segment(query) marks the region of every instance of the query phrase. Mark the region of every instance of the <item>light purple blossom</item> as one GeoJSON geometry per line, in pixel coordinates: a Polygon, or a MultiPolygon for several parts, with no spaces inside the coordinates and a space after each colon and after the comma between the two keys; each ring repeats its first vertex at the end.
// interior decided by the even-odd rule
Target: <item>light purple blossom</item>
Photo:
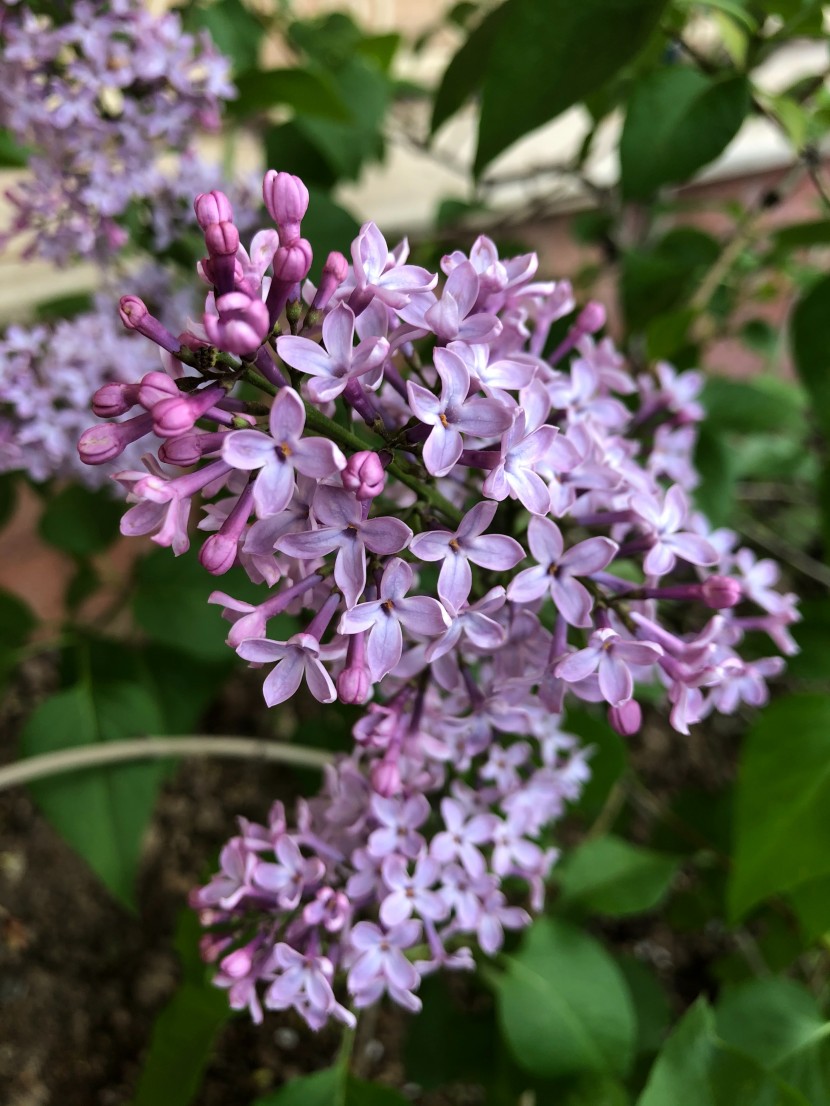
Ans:
{"type": "Polygon", "coordinates": [[[569,625],[584,627],[591,626],[590,614],[593,607],[593,598],[576,576],[589,576],[605,568],[613,559],[619,548],[615,542],[603,537],[589,538],[572,546],[565,552],[560,528],[549,519],[534,515],[528,524],[528,540],[531,551],[538,564],[519,573],[510,584],[507,597],[514,602],[527,603],[538,599],[547,593],[569,625]]]}
{"type": "Polygon", "coordinates": [[[294,390],[286,387],[278,394],[271,408],[269,423],[270,436],[254,430],[234,431],[224,440],[222,454],[226,462],[235,468],[246,471],[259,469],[254,486],[254,502],[260,519],[285,511],[291,501],[294,490],[294,471],[319,480],[345,467],[346,460],[339,448],[327,439],[303,437],[306,416],[302,401],[294,390]]]}
{"type": "Polygon", "coordinates": [[[321,326],[324,348],[304,337],[284,336],[277,339],[277,351],[286,363],[312,377],[306,386],[311,399],[318,403],[326,403],[336,398],[353,381],[370,375],[369,384],[376,384],[378,380],[376,371],[382,366],[389,352],[389,344],[385,337],[372,337],[353,346],[355,325],[354,314],[346,304],[340,303],[326,316],[321,326]]]}
{"type": "Polygon", "coordinates": [[[378,599],[360,604],[343,614],[339,628],[341,633],[350,634],[368,631],[367,658],[374,680],[379,680],[394,668],[400,659],[403,645],[402,626],[412,633],[422,637],[435,637],[449,626],[449,617],[439,602],[428,596],[405,597],[414,581],[412,568],[400,558],[388,563],[381,580],[378,599]]]}
{"type": "Polygon", "coordinates": [[[633,692],[633,678],[628,665],[647,666],[656,662],[663,653],[661,646],[655,643],[633,641],[625,639],[614,630],[608,628],[595,631],[590,637],[588,647],[571,654],[557,664],[555,671],[557,676],[569,682],[581,681],[597,670],[599,679],[599,688],[603,698],[613,706],[619,706],[631,699],[633,692]]]}
{"type": "Polygon", "coordinates": [[[459,356],[445,348],[434,351],[435,366],[442,384],[440,398],[425,388],[410,381],[407,385],[409,404],[416,417],[432,428],[423,450],[424,462],[429,472],[436,476],[444,476],[452,469],[460,457],[463,447],[462,432],[478,438],[489,439],[498,435],[511,424],[514,413],[493,399],[473,396],[469,397],[470,381],[469,372],[459,356]]]}
{"type": "Polygon", "coordinates": [[[472,587],[472,573],[470,563],[493,571],[506,572],[515,567],[525,556],[524,548],[514,539],[505,535],[483,535],[494,518],[497,507],[495,502],[481,502],[467,512],[455,532],[440,530],[426,531],[416,536],[410,544],[411,552],[422,561],[442,561],[438,584],[438,595],[457,611],[467,599],[472,587]]]}
{"type": "Polygon", "coordinates": [[[285,701],[295,694],[304,677],[312,694],[320,702],[329,703],[335,700],[336,692],[333,682],[320,658],[320,643],[316,638],[306,633],[297,633],[284,642],[253,638],[242,641],[237,648],[239,655],[251,662],[262,664],[277,662],[262,686],[267,705],[273,706],[285,701]]]}

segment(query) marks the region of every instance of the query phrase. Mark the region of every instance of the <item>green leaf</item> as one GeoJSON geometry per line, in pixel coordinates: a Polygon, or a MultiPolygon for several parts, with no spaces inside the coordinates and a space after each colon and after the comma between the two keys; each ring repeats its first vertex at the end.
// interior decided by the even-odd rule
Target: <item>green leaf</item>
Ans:
{"type": "Polygon", "coordinates": [[[89,292],[76,292],[50,298],[39,302],[34,308],[35,318],[40,322],[44,322],[64,320],[88,311],[93,307],[93,295],[89,292]]]}
{"type": "Polygon", "coordinates": [[[15,650],[24,644],[35,627],[37,621],[30,607],[16,595],[0,588],[0,647],[4,650],[15,650]]]}
{"type": "Polygon", "coordinates": [[[404,1054],[406,1078],[427,1090],[455,1082],[487,1084],[496,1081],[495,1065],[498,1049],[497,1027],[492,1009],[479,1013],[471,1003],[462,1007],[453,1000],[444,977],[440,974],[424,977],[418,993],[423,1005],[422,1011],[408,1026],[404,1054]],[[453,1047],[436,1047],[436,1041],[453,1041],[453,1047]],[[459,1034],[455,1031],[463,1018],[464,1032],[459,1034]]]}
{"type": "Polygon", "coordinates": [[[802,884],[786,895],[798,919],[800,931],[804,941],[809,944],[830,935],[830,876],[823,876],[802,884]]]}
{"type": "Polygon", "coordinates": [[[628,762],[627,746],[623,739],[604,719],[584,709],[568,707],[563,728],[564,732],[576,734],[591,749],[590,760],[591,773],[575,809],[589,818],[595,817],[603,807],[611,789],[624,773],[628,762]]]}
{"type": "Polygon", "coordinates": [[[39,528],[40,535],[46,542],[63,551],[77,557],[86,557],[106,549],[118,537],[120,521],[124,511],[124,505],[111,497],[107,490],[91,491],[79,485],[71,485],[50,498],[40,519],[39,528]]]}
{"type": "Polygon", "coordinates": [[[355,51],[357,55],[374,63],[383,73],[388,73],[401,41],[401,36],[396,33],[383,34],[367,36],[363,38],[356,44],[355,51]]]}
{"type": "Polygon", "coordinates": [[[349,109],[342,99],[335,83],[330,77],[301,68],[262,70],[252,70],[241,75],[236,82],[239,94],[237,99],[229,104],[228,110],[235,116],[246,116],[278,105],[289,106],[296,114],[347,123],[352,117],[349,109]]]}
{"type": "Polygon", "coordinates": [[[826,816],[830,799],[830,696],[802,695],[785,697],[771,704],[750,730],[745,739],[736,794],[735,841],[734,865],[728,892],[730,915],[734,921],[742,917],[757,903],[774,894],[787,892],[821,876],[830,875],[830,819],[826,816]]]}
{"type": "Polygon", "coordinates": [[[638,1055],[658,1052],[663,1042],[671,1019],[671,1010],[668,997],[664,989],[652,971],[641,961],[631,956],[618,956],[617,963],[626,981],[636,1014],[637,1026],[636,1051],[638,1055]]]}
{"type": "Polygon", "coordinates": [[[220,51],[232,60],[235,72],[253,68],[257,64],[260,43],[264,33],[263,25],[240,0],[216,0],[204,9],[190,4],[186,10],[186,24],[190,27],[207,29],[220,51]]]}
{"type": "Polygon", "coordinates": [[[567,923],[542,918],[526,933],[518,954],[503,957],[506,972],[492,975],[502,1032],[518,1064],[536,1076],[551,1078],[587,1072],[625,1074],[633,1057],[636,1023],[632,1002],[620,970],[597,941],[567,923]]]}
{"type": "MultiPolygon", "coordinates": [[[[31,784],[31,791],[47,818],[70,845],[74,847],[118,899],[128,906],[134,906],[134,881],[140,857],[143,836],[150,819],[165,766],[154,761],[113,768],[87,769],[31,784]]],[[[81,684],[55,695],[40,705],[29,719],[20,738],[23,757],[139,735],[158,733],[162,723],[156,705],[145,689],[131,682],[103,684],[81,684]]]]}
{"type": "Polygon", "coordinates": [[[790,339],[797,371],[812,400],[811,411],[826,438],[830,438],[830,276],[825,276],[810,288],[797,304],[790,320],[790,339]]]}
{"type": "Polygon", "coordinates": [[[635,249],[627,251],[622,259],[621,290],[624,310],[629,327],[635,330],[645,330],[650,323],[671,311],[687,309],[689,298],[703,276],[720,256],[721,247],[715,238],[694,228],[684,227],[673,229],[649,249],[635,249]]]}
{"type": "Polygon", "coordinates": [[[695,466],[700,477],[700,482],[693,492],[695,503],[715,527],[727,524],[734,515],[735,495],[737,480],[736,459],[725,434],[707,422],[702,423],[695,449],[695,466]]]}
{"type": "Polygon", "coordinates": [[[637,1106],[758,1106],[815,1106],[773,1074],[766,1073],[753,1059],[720,1040],[716,1034],[714,1013],[702,998],[688,1011],[658,1056],[637,1106]]]}
{"type": "Polygon", "coordinates": [[[392,86],[388,78],[375,66],[358,57],[353,57],[332,75],[343,103],[348,105],[350,113],[345,121],[311,117],[308,112],[298,113],[295,121],[300,132],[316,146],[340,178],[357,179],[365,161],[381,159],[384,150],[382,124],[391,99],[392,86]]]}
{"type": "Polygon", "coordinates": [[[552,119],[599,88],[639,53],[655,28],[665,4],[662,0],[549,0],[505,0],[497,49],[481,62],[485,72],[475,169],[477,174],[513,142],[552,119]]]}
{"type": "Polygon", "coordinates": [[[716,1012],[717,1033],[727,1042],[756,1061],[766,1071],[772,1072],[804,1095],[812,1106],[827,1106],[830,1102],[830,1024],[821,1014],[814,997],[806,988],[789,978],[752,979],[730,990],[719,1003],[716,1012]]]}
{"type": "Polygon", "coordinates": [[[508,4],[501,4],[489,12],[474,29],[451,61],[444,73],[434,101],[430,132],[435,133],[445,121],[458,111],[472,94],[480,89],[491,54],[505,29],[509,18],[508,4]]]}
{"type": "Polygon", "coordinates": [[[803,434],[805,423],[805,397],[803,391],[792,383],[770,376],[744,381],[718,376],[708,377],[701,398],[707,414],[706,424],[716,429],[748,434],[768,432],[790,436],[803,434]]]}
{"type": "Polygon", "coordinates": [[[29,151],[24,147],[19,145],[9,131],[4,128],[0,128],[0,168],[24,168],[28,163],[29,151]]]}
{"type": "Polygon", "coordinates": [[[772,234],[772,240],[776,249],[776,254],[786,255],[793,250],[818,246],[825,246],[830,244],[830,219],[821,219],[792,224],[775,230],[772,234]]]}
{"type": "Polygon", "coordinates": [[[621,185],[625,199],[646,200],[665,184],[684,181],[721,154],[740,128],[750,106],[750,90],[746,78],[740,75],[712,79],[691,68],[678,66],[648,73],[633,87],[620,142],[621,185]]]}
{"type": "Polygon", "coordinates": [[[158,1016],[154,1024],[147,1054],[144,1061],[132,1106],[188,1106],[198,1091],[218,1033],[232,1015],[226,994],[207,983],[200,984],[184,981],[158,1016]]]}
{"type": "Polygon", "coordinates": [[[253,1106],[406,1106],[407,1100],[396,1090],[349,1076],[344,1077],[344,1069],[338,1065],[324,1071],[290,1081],[278,1090],[256,1100],[253,1106]]]}
{"type": "Polygon", "coordinates": [[[667,893],[678,867],[676,859],[629,843],[619,838],[608,836],[586,841],[572,851],[556,870],[560,888],[560,904],[563,909],[619,917],[646,912],[656,907],[667,893]]]}
{"type": "MultiPolygon", "coordinates": [[[[138,563],[136,571],[136,588],[133,605],[136,621],[153,641],[178,649],[206,661],[225,662],[232,653],[225,643],[229,625],[221,616],[221,607],[207,604],[208,597],[214,589],[215,581],[204,573],[194,549],[179,557],[172,556],[169,549],[164,548],[152,552],[138,563]]],[[[255,602],[261,601],[262,594],[239,569],[232,569],[223,579],[223,588],[236,597],[255,602]]]]}

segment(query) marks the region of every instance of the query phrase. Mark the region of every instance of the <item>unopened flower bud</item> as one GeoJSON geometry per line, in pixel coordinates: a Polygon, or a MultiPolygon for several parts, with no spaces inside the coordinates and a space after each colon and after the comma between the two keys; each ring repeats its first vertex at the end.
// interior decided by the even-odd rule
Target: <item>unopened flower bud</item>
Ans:
{"type": "Polygon", "coordinates": [[[178,436],[192,430],[195,422],[211,408],[225,393],[221,385],[211,385],[199,392],[187,395],[181,393],[162,400],[153,406],[152,413],[154,430],[157,435],[165,438],[178,436]]]}
{"type": "Polygon", "coordinates": [[[351,705],[361,705],[367,701],[372,687],[372,681],[368,668],[362,665],[350,665],[342,670],[339,674],[336,681],[338,696],[341,702],[351,705]]]}
{"type": "Polygon", "coordinates": [[[590,301],[582,310],[578,316],[576,325],[583,334],[590,334],[599,331],[606,324],[606,311],[603,305],[596,301],[590,301]]]}
{"type": "Polygon", "coordinates": [[[270,328],[268,310],[261,300],[241,292],[231,292],[216,299],[218,315],[204,314],[203,319],[205,330],[211,343],[229,353],[243,356],[253,354],[266,338],[270,328]]]}
{"type": "Polygon", "coordinates": [[[163,372],[155,371],[145,375],[140,382],[138,393],[139,402],[146,410],[151,410],[162,400],[172,397],[176,397],[181,394],[175,382],[163,372]]]}
{"type": "Polygon", "coordinates": [[[701,586],[701,594],[704,604],[713,609],[722,609],[732,607],[738,604],[743,596],[743,589],[741,583],[734,578],[717,575],[712,575],[701,586]]]}
{"type": "Polygon", "coordinates": [[[167,329],[161,322],[151,315],[145,303],[139,297],[128,295],[121,297],[119,304],[119,312],[122,323],[127,329],[134,330],[153,341],[164,349],[171,353],[177,353],[180,348],[180,343],[167,329]]]}
{"type": "Polygon", "coordinates": [[[149,433],[153,430],[152,417],[148,414],[143,414],[122,423],[104,423],[90,428],[82,434],[78,443],[78,450],[81,461],[89,465],[103,464],[118,457],[128,445],[149,433]]]}
{"type": "Polygon", "coordinates": [[[205,242],[211,257],[235,255],[239,246],[239,231],[232,222],[226,221],[209,225],[205,231],[205,242]]]}
{"type": "Polygon", "coordinates": [[[305,279],[311,266],[313,258],[312,248],[307,240],[300,238],[289,245],[279,247],[274,255],[273,264],[274,279],[286,285],[293,285],[305,279]]]}
{"type": "Polygon", "coordinates": [[[345,468],[341,473],[343,484],[347,489],[353,492],[358,500],[370,500],[382,493],[386,480],[386,474],[381,460],[378,454],[372,451],[361,451],[356,453],[349,459],[345,468]]]}
{"type": "Polygon", "coordinates": [[[322,272],[321,279],[311,306],[311,311],[322,311],[328,304],[333,294],[346,278],[348,274],[348,263],[343,254],[333,250],[328,256],[322,272]]]}
{"type": "Polygon", "coordinates": [[[309,198],[308,190],[301,179],[289,173],[268,170],[263,181],[263,199],[268,212],[279,228],[281,241],[286,245],[290,245],[300,237],[300,224],[308,208],[309,198]]]}
{"type": "Polygon", "coordinates": [[[370,772],[371,786],[376,793],[387,798],[394,796],[400,792],[402,783],[398,767],[395,762],[388,760],[383,760],[372,765],[370,772]]]}
{"type": "Polygon", "coordinates": [[[199,552],[199,561],[206,570],[213,575],[221,575],[229,571],[233,566],[236,560],[238,545],[238,540],[236,535],[225,534],[220,531],[210,536],[204,543],[199,552]]]}
{"type": "Polygon", "coordinates": [[[92,409],[94,414],[100,418],[113,418],[126,413],[139,402],[139,385],[113,382],[104,385],[95,392],[92,399],[92,409]]]}
{"type": "Polygon", "coordinates": [[[611,706],[608,711],[608,720],[613,729],[622,736],[631,736],[639,731],[642,721],[642,712],[638,702],[631,698],[626,702],[617,706],[611,706]]]}
{"type": "Polygon", "coordinates": [[[227,196],[221,191],[215,190],[197,196],[194,202],[194,208],[198,224],[202,230],[206,230],[211,225],[223,222],[233,222],[233,209],[227,196]]]}

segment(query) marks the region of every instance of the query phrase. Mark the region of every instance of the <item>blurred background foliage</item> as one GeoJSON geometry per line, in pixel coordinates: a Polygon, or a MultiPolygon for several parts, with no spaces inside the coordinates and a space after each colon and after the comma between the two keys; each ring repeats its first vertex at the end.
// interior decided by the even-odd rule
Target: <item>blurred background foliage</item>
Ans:
{"type": "MultiPolygon", "coordinates": [[[[589,711],[571,711],[566,725],[594,747],[592,781],[574,814],[549,913],[475,980],[425,980],[423,1014],[403,1027],[398,1081],[414,1101],[569,1106],[820,1106],[830,1105],[830,501],[830,187],[825,138],[830,120],[826,5],[808,0],[509,0],[485,5],[464,0],[412,31],[366,26],[349,6],[315,15],[256,0],[206,0],[181,7],[187,29],[206,29],[232,62],[237,97],[227,105],[220,144],[225,173],[266,165],[303,176],[312,196],[304,230],[319,260],[350,241],[373,198],[390,211],[389,191],[403,194],[393,230],[410,234],[416,257],[427,264],[484,231],[505,248],[541,248],[543,276],[570,276],[582,300],[594,294],[609,304],[613,336],[637,369],[664,360],[708,373],[697,502],[715,521],[782,563],[804,613],[795,635],[801,647],[763,715],[739,714],[731,724],[702,723],[687,744],[648,716],[643,734],[626,743],[589,711]],[[382,171],[403,153],[430,197],[407,222],[407,197],[420,184],[382,171]]],[[[34,614],[24,585],[0,593],[0,676],[11,696],[32,660],[50,662],[50,691],[22,712],[19,757],[131,736],[212,732],[213,706],[237,665],[196,557],[145,548],[125,555],[117,534],[121,508],[109,493],[59,478],[37,484],[12,471],[0,479],[0,513],[29,556],[23,524],[37,514],[39,539],[72,564],[61,602],[34,614]]],[[[30,790],[40,809],[128,912],[137,908],[135,881],[156,799],[174,764],[125,765],[37,782],[30,790]]],[[[182,977],[147,1040],[134,1106],[184,1106],[195,1097],[229,1012],[204,979],[194,929],[184,917],[176,938],[182,977]]],[[[257,1106],[384,1106],[405,1101],[401,1091],[351,1075],[347,1059],[331,1062],[324,1042],[307,1075],[273,1090],[266,1075],[257,1106]]],[[[249,707],[252,730],[338,748],[348,741],[349,713],[302,708],[273,717],[249,707]]],[[[126,266],[152,253],[148,212],[138,200],[124,216],[126,266]]],[[[202,249],[196,233],[171,241],[160,261],[189,274],[202,249]]],[[[36,306],[39,319],[68,318],[91,303],[85,289],[36,306]]],[[[25,166],[28,153],[2,133],[0,160],[10,170],[25,166]]],[[[240,572],[221,586],[238,598],[254,598],[240,572]]],[[[254,1102],[247,1084],[222,1101],[254,1102]]],[[[70,5],[39,4],[59,17],[70,5]]]]}

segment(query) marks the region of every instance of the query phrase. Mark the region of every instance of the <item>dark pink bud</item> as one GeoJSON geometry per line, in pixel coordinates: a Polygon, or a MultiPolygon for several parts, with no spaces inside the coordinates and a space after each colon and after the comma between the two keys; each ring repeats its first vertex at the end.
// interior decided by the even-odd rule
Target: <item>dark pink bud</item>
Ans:
{"type": "Polygon", "coordinates": [[[222,191],[215,190],[208,193],[198,195],[194,202],[194,208],[198,224],[203,231],[213,224],[224,222],[233,222],[233,212],[231,204],[226,195],[222,191]]]}
{"type": "Polygon", "coordinates": [[[152,415],[143,414],[122,423],[105,423],[90,428],[83,433],[78,443],[78,450],[80,458],[85,464],[94,465],[102,464],[117,458],[128,445],[152,431],[152,415]]]}
{"type": "Polygon", "coordinates": [[[345,257],[336,250],[329,254],[323,269],[320,282],[311,307],[312,311],[322,311],[328,304],[334,292],[346,278],[348,274],[348,263],[345,257]]]}
{"type": "Polygon", "coordinates": [[[152,410],[162,400],[172,397],[177,397],[181,394],[174,381],[163,372],[157,371],[149,373],[143,377],[139,385],[138,399],[140,404],[148,410],[152,410]]]}
{"type": "Polygon", "coordinates": [[[209,225],[205,231],[205,242],[211,257],[235,255],[239,246],[239,231],[232,222],[226,221],[209,225]]]}
{"type": "Polygon", "coordinates": [[[138,297],[128,295],[121,298],[119,305],[119,312],[123,325],[129,329],[137,331],[171,353],[178,353],[181,343],[164,327],[162,323],[149,313],[145,303],[138,297]]]}
{"type": "Polygon", "coordinates": [[[701,594],[704,604],[713,609],[722,609],[732,607],[738,604],[744,595],[741,583],[733,578],[717,575],[713,575],[703,582],[701,589],[701,594]]]}
{"type": "Polygon", "coordinates": [[[135,330],[139,328],[143,320],[148,316],[149,312],[144,301],[138,297],[130,295],[126,295],[120,298],[119,307],[119,312],[122,323],[126,328],[135,330]]]}
{"type": "Polygon", "coordinates": [[[113,382],[104,385],[95,392],[92,399],[92,409],[94,414],[100,418],[113,418],[126,413],[139,402],[139,384],[126,384],[113,382]]]}
{"type": "Polygon", "coordinates": [[[368,668],[361,665],[350,665],[342,670],[337,677],[336,684],[338,695],[341,702],[351,705],[361,705],[367,701],[372,687],[372,681],[368,668]]]}
{"type": "Polygon", "coordinates": [[[391,797],[399,793],[401,789],[401,778],[397,764],[391,761],[384,760],[373,764],[370,773],[371,784],[374,791],[384,797],[391,797]]]}
{"type": "Polygon", "coordinates": [[[576,325],[582,333],[587,334],[594,333],[602,329],[606,322],[606,311],[603,305],[596,301],[591,301],[586,305],[578,316],[576,325]]]}
{"type": "Polygon", "coordinates": [[[309,198],[308,191],[301,179],[288,173],[269,170],[265,175],[263,182],[263,199],[268,212],[278,226],[282,243],[289,245],[300,237],[300,224],[308,208],[309,198]]]}
{"type": "Polygon", "coordinates": [[[253,354],[263,342],[270,329],[269,314],[265,304],[256,297],[250,297],[241,292],[233,292],[216,299],[217,315],[204,314],[202,321],[209,339],[215,346],[232,354],[243,355],[253,354]]]}
{"type": "Polygon", "coordinates": [[[279,247],[276,252],[272,263],[274,278],[285,285],[293,285],[303,280],[307,275],[313,259],[312,249],[307,240],[299,238],[289,245],[279,247]]]}
{"type": "Polygon", "coordinates": [[[642,721],[642,714],[640,706],[636,700],[632,699],[618,706],[611,706],[608,711],[608,720],[613,729],[622,736],[631,736],[639,731],[642,721]]]}
{"type": "Polygon", "coordinates": [[[180,393],[172,397],[163,399],[152,408],[154,431],[162,438],[174,437],[192,430],[196,421],[224,396],[225,392],[221,385],[211,385],[199,392],[188,395],[180,393]]]}
{"type": "Polygon", "coordinates": [[[227,936],[220,936],[216,934],[205,934],[200,938],[199,945],[199,950],[201,958],[205,963],[215,963],[222,954],[231,944],[233,939],[227,936]]]}
{"type": "Polygon", "coordinates": [[[218,452],[221,448],[224,436],[223,432],[206,432],[204,433],[187,433],[165,440],[160,447],[158,452],[159,458],[162,462],[176,465],[180,467],[187,467],[197,464],[202,457],[209,453],[218,452]]]}
{"type": "Polygon", "coordinates": [[[199,561],[208,572],[214,575],[222,575],[232,568],[237,557],[238,541],[236,535],[224,534],[220,531],[210,536],[204,543],[199,553],[199,561]]]}
{"type": "Polygon", "coordinates": [[[386,474],[380,458],[377,453],[370,451],[360,451],[352,456],[348,461],[346,467],[341,473],[343,484],[347,489],[353,492],[358,500],[370,500],[381,494],[385,486],[386,474]]]}

